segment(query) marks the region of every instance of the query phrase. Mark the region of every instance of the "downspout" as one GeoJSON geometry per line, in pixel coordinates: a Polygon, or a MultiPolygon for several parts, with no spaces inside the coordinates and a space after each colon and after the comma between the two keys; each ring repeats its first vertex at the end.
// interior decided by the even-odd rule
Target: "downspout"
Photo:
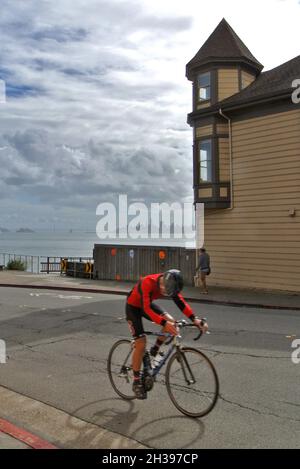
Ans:
{"type": "Polygon", "coordinates": [[[232,126],[231,119],[223,113],[222,109],[220,107],[219,112],[219,114],[228,121],[229,127],[229,148],[230,168],[230,207],[226,210],[231,210],[234,208],[233,193],[233,171],[232,152],[232,126]]]}

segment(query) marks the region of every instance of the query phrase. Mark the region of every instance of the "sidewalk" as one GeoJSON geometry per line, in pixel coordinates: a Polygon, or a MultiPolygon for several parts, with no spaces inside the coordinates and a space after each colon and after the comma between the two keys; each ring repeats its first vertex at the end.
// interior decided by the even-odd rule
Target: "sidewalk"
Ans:
{"type": "Polygon", "coordinates": [[[0,449],[87,449],[145,449],[145,446],[135,440],[101,427],[96,424],[85,421],[74,415],[69,414],[50,405],[16,392],[0,385],[0,449]]]}
{"type": "Polygon", "coordinates": [[[18,440],[7,434],[0,431],[0,450],[3,449],[30,449],[30,447],[21,441],[18,440]]]}
{"type": "MultiPolygon", "coordinates": [[[[261,307],[276,309],[285,309],[300,310],[300,293],[267,291],[254,289],[244,289],[217,287],[209,287],[209,295],[202,295],[199,287],[185,287],[183,294],[188,301],[210,304],[222,304],[236,306],[261,307]]],[[[75,291],[99,293],[108,293],[120,295],[125,295],[135,283],[129,282],[94,280],[68,277],[57,274],[32,274],[24,272],[12,271],[0,271],[0,287],[38,288],[49,289],[55,289],[67,291],[75,291]]]]}

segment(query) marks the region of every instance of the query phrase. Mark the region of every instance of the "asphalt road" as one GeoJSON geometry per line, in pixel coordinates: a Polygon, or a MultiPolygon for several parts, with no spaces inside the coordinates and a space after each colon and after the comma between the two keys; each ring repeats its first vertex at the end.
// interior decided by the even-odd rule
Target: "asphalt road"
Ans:
{"type": "MultiPolygon", "coordinates": [[[[215,409],[204,419],[191,419],[180,414],[170,401],[163,382],[158,382],[145,401],[123,401],[114,394],[107,376],[106,363],[109,349],[117,338],[128,336],[127,324],[124,320],[124,307],[125,297],[96,294],[77,294],[48,291],[0,288],[0,338],[6,341],[9,358],[6,364],[0,364],[0,385],[55,407],[77,417],[133,439],[153,448],[300,448],[300,364],[294,364],[291,359],[293,338],[300,338],[300,312],[239,308],[196,304],[192,305],[198,315],[207,317],[211,332],[196,345],[206,352],[213,361],[219,374],[221,396],[215,409]]],[[[172,302],[162,301],[161,305],[178,318],[183,316],[172,302]]],[[[189,332],[185,339],[186,343],[195,345],[189,332]]]]}

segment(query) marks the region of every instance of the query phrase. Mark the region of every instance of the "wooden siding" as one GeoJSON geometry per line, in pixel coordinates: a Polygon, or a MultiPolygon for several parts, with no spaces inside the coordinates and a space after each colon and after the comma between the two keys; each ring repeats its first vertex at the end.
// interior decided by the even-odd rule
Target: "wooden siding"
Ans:
{"type": "Polygon", "coordinates": [[[216,128],[217,130],[217,134],[228,134],[229,132],[229,128],[228,124],[217,124],[216,128]]]}
{"type": "Polygon", "coordinates": [[[229,139],[227,138],[220,138],[218,139],[219,143],[219,177],[221,182],[229,182],[230,180],[230,166],[229,145],[229,139]]]}
{"type": "Polygon", "coordinates": [[[200,188],[198,194],[199,198],[208,198],[212,197],[212,188],[202,188],[201,190],[200,188]]]}
{"type": "Polygon", "coordinates": [[[196,128],[196,138],[199,138],[204,136],[208,136],[213,134],[213,125],[209,125],[205,126],[196,128]]]}
{"type": "Polygon", "coordinates": [[[233,95],[239,91],[239,82],[238,69],[218,69],[218,102],[228,97],[233,95]]]}
{"type": "Polygon", "coordinates": [[[255,76],[251,74],[244,71],[242,71],[242,89],[246,88],[248,86],[255,80],[255,76]]]}
{"type": "Polygon", "coordinates": [[[226,187],[220,187],[220,197],[228,197],[229,193],[228,195],[228,188],[226,187]]]}
{"type": "Polygon", "coordinates": [[[251,119],[233,123],[233,182],[234,210],[205,210],[205,245],[211,256],[212,266],[212,274],[209,279],[210,284],[296,291],[300,293],[300,132],[300,109],[288,112],[251,119]],[[290,217],[291,210],[296,210],[296,216],[290,217]]]}

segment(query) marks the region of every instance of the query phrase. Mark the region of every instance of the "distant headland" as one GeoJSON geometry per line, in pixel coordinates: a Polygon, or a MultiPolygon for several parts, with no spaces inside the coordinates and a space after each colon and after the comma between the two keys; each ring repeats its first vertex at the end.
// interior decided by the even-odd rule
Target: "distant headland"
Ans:
{"type": "Polygon", "coordinates": [[[21,228],[15,231],[18,233],[34,233],[34,231],[28,228],[21,228]]]}
{"type": "Polygon", "coordinates": [[[15,231],[17,233],[35,233],[35,231],[31,229],[27,228],[23,228],[23,227],[20,228],[15,230],[11,230],[3,227],[0,227],[0,233],[10,233],[15,231]]]}

